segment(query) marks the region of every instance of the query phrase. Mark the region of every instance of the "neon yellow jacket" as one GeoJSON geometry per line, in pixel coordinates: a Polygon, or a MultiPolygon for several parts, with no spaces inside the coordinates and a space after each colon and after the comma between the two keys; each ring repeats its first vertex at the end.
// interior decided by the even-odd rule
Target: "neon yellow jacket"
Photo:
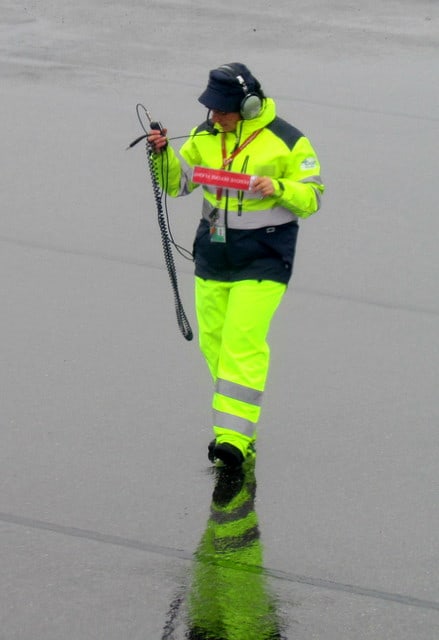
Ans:
{"type": "Polygon", "coordinates": [[[169,145],[164,158],[162,154],[154,156],[157,164],[165,163],[162,168],[158,167],[158,176],[169,195],[174,196],[186,195],[199,186],[192,182],[192,170],[195,165],[212,168],[221,168],[223,163],[221,137],[224,136],[228,156],[254,132],[262,128],[261,133],[237,155],[227,169],[234,171],[260,176],[267,176],[275,180],[275,195],[260,200],[257,195],[250,192],[240,192],[230,189],[223,192],[221,201],[217,201],[217,188],[203,185],[204,197],[202,216],[208,221],[213,208],[218,209],[219,223],[233,229],[252,229],[283,224],[302,218],[307,218],[318,210],[324,187],[320,178],[320,165],[316,154],[309,141],[300,131],[277,116],[274,99],[266,98],[260,115],[255,119],[238,121],[236,132],[217,135],[209,134],[205,124],[193,129],[189,139],[180,150],[182,162],[169,145]],[[166,185],[162,178],[167,173],[166,185]]]}
{"type": "Polygon", "coordinates": [[[228,157],[257,131],[261,130],[233,159],[226,169],[236,172],[273,178],[275,186],[275,195],[260,199],[257,193],[224,188],[220,194],[215,187],[203,185],[202,217],[197,230],[193,250],[196,277],[223,281],[234,281],[248,279],[267,279],[287,284],[292,275],[299,218],[307,218],[318,210],[324,187],[320,178],[320,165],[315,152],[309,141],[300,131],[277,116],[275,102],[269,98],[265,98],[261,112],[257,118],[239,121],[235,132],[223,133],[215,126],[220,135],[213,135],[206,122],[193,129],[189,138],[180,150],[180,158],[169,145],[164,153],[153,155],[159,181],[170,196],[181,196],[191,193],[198,185],[192,181],[193,167],[198,166],[216,169],[223,168],[223,141],[228,157]],[[222,245],[217,240],[217,233],[212,233],[213,227],[221,229],[222,245]]]}

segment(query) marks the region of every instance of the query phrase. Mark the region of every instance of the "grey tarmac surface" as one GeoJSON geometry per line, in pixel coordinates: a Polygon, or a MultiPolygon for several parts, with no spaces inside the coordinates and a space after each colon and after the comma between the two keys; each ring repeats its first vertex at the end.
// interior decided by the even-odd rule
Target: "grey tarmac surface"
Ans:
{"type": "MultiPolygon", "coordinates": [[[[205,454],[210,432],[210,380],[195,341],[186,343],[177,328],[142,145],[126,152],[127,145],[141,133],[134,106],[141,101],[168,127],[169,136],[184,135],[206,115],[197,101],[211,67],[235,60],[245,61],[278,104],[278,112],[308,135],[320,155],[327,191],[321,213],[302,223],[294,279],[271,329],[272,364],[258,443],[256,508],[263,547],[263,579],[273,595],[286,638],[301,640],[433,640],[439,637],[439,545],[438,254],[439,6],[436,1],[286,1],[201,4],[190,0],[150,2],[3,1],[0,8],[1,145],[0,284],[2,292],[0,394],[1,441],[0,452],[0,640],[135,640],[185,637],[190,577],[209,514],[214,479],[205,454]]],[[[199,216],[200,196],[168,202],[174,236],[189,249],[199,216]]],[[[191,264],[177,257],[181,294],[195,333],[191,264]]],[[[230,583],[245,578],[246,566],[227,570],[230,583]]],[[[242,639],[238,627],[229,638],[242,639]]]]}

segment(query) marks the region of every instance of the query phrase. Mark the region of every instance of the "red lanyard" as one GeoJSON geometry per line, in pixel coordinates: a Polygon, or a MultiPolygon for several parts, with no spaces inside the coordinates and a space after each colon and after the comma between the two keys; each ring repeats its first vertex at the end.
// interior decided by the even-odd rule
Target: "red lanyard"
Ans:
{"type": "MultiPolygon", "coordinates": [[[[226,134],[222,132],[222,139],[221,137],[222,147],[222,159],[223,157],[222,169],[226,169],[232,162],[234,158],[256,138],[260,134],[263,129],[261,128],[252,133],[249,137],[245,139],[243,143],[236,148],[234,150],[227,158],[227,152],[225,142],[225,138],[226,134]]],[[[218,188],[217,191],[216,196],[217,201],[221,200],[223,188],[218,188]]]]}

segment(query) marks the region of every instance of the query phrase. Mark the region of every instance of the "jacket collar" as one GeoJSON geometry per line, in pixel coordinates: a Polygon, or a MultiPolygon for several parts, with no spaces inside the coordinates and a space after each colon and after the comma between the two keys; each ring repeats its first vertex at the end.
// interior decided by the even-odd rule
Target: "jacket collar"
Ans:
{"type": "MultiPolygon", "coordinates": [[[[263,106],[259,115],[255,118],[248,120],[240,120],[237,125],[236,131],[227,135],[233,135],[240,139],[244,139],[252,134],[256,130],[263,128],[273,121],[276,116],[276,106],[275,101],[271,98],[263,98],[263,106]]],[[[215,128],[220,132],[222,130],[215,124],[215,128]]]]}

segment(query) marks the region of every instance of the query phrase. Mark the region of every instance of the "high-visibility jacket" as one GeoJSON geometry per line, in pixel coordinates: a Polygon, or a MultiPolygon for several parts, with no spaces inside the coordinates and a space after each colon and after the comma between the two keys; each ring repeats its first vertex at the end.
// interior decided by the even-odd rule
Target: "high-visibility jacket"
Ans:
{"type": "Polygon", "coordinates": [[[310,141],[297,129],[276,115],[276,106],[273,99],[265,98],[260,115],[253,119],[239,121],[235,132],[212,135],[205,123],[193,129],[190,137],[180,149],[181,160],[169,145],[165,152],[154,156],[159,180],[170,196],[189,195],[198,185],[192,181],[193,167],[225,168],[231,171],[273,178],[275,187],[274,195],[260,199],[257,193],[227,189],[219,190],[215,187],[203,185],[202,217],[197,232],[194,244],[195,274],[203,278],[231,281],[246,279],[267,279],[287,283],[291,277],[297,233],[297,220],[311,215],[319,209],[321,196],[324,190],[320,175],[320,164],[310,141]],[[217,225],[225,228],[226,242],[213,242],[210,231],[213,215],[217,225]],[[224,162],[240,147],[241,149],[228,165],[224,162]]]}

